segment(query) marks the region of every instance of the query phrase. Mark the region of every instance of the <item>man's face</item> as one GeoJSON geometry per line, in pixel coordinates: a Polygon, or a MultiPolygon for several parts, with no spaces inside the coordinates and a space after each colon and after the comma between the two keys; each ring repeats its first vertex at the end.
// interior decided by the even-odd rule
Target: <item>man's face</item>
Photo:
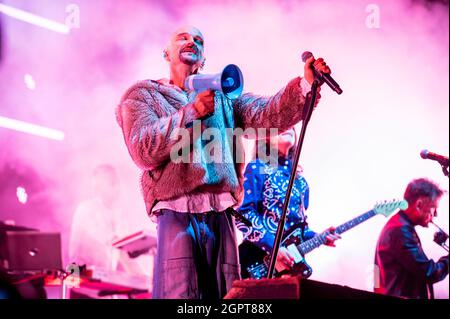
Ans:
{"type": "Polygon", "coordinates": [[[204,41],[201,32],[197,29],[193,27],[182,27],[175,32],[172,36],[169,46],[167,50],[167,59],[172,65],[176,65],[180,63],[188,65],[195,65],[200,66],[204,59],[203,54],[203,45],[204,41]]]}
{"type": "Polygon", "coordinates": [[[273,137],[273,142],[277,142],[278,144],[278,148],[280,148],[288,150],[294,145],[295,145],[295,133],[294,129],[289,129],[282,133],[281,133],[275,137],[273,137]]]}
{"type": "Polygon", "coordinates": [[[437,217],[437,210],[439,203],[440,198],[433,199],[426,197],[422,197],[417,200],[415,204],[414,223],[420,225],[424,227],[428,227],[428,224],[432,221],[433,217],[437,217]]]}
{"type": "Polygon", "coordinates": [[[116,202],[119,198],[120,194],[120,188],[119,181],[116,175],[112,175],[111,173],[100,173],[94,177],[92,183],[93,183],[94,193],[106,203],[112,203],[116,202]]]}
{"type": "Polygon", "coordinates": [[[282,143],[287,145],[290,147],[292,147],[295,143],[295,133],[294,129],[289,129],[284,132],[280,134],[279,135],[279,143],[282,143]]]}

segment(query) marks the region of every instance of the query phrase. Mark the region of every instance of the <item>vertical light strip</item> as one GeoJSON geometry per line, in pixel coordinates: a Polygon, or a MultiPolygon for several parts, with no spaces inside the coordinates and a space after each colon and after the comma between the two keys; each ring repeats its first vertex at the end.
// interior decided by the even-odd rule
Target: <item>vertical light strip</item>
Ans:
{"type": "Polygon", "coordinates": [[[2,13],[9,16],[28,23],[56,32],[64,34],[68,34],[70,30],[69,27],[64,24],[53,21],[31,13],[9,6],[0,3],[0,13],[2,13]]]}
{"type": "Polygon", "coordinates": [[[65,136],[64,132],[57,130],[34,124],[22,121],[0,116],[0,127],[9,129],[42,137],[59,141],[63,140],[65,136]]]}

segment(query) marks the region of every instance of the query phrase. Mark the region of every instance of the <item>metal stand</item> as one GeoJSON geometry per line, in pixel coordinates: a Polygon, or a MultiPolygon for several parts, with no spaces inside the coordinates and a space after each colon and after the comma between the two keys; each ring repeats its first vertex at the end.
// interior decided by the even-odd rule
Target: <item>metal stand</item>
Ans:
{"type": "Polygon", "coordinates": [[[317,79],[312,83],[311,91],[307,94],[306,98],[304,114],[305,114],[302,125],[299,140],[297,144],[292,166],[290,178],[283,207],[282,214],[279,221],[272,252],[271,257],[267,278],[272,278],[273,276],[276,261],[284,230],[285,222],[290,200],[292,188],[295,181],[297,168],[302,147],[305,135],[306,129],[312,114],[316,100],[317,94],[317,90],[320,84],[317,79]]]}

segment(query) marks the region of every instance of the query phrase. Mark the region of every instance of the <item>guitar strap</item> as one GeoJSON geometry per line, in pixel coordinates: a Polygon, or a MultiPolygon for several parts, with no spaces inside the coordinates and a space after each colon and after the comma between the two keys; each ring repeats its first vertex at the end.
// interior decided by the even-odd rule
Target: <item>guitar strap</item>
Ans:
{"type": "Polygon", "coordinates": [[[225,213],[228,213],[235,217],[237,221],[242,222],[245,226],[250,227],[252,227],[252,223],[246,218],[241,214],[239,213],[231,207],[228,207],[225,211],[225,213]]]}

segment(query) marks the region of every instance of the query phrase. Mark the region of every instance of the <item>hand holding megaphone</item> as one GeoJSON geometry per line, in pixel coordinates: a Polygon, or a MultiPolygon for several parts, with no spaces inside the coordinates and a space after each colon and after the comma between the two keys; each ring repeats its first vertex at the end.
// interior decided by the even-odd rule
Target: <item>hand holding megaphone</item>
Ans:
{"type": "Polygon", "coordinates": [[[213,113],[214,113],[214,102],[215,92],[210,89],[205,91],[201,92],[197,95],[193,105],[200,118],[205,117],[213,113]]]}

